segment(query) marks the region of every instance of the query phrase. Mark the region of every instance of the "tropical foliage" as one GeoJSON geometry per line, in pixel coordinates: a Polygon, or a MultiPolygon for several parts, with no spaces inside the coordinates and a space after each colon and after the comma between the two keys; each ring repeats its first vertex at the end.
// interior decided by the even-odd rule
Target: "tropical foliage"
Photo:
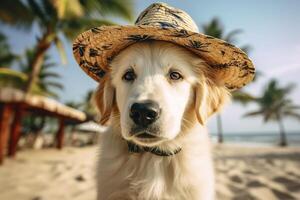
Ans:
{"type": "Polygon", "coordinates": [[[286,146],[287,142],[285,130],[283,123],[283,117],[292,117],[300,120],[300,113],[295,112],[297,111],[295,110],[300,109],[300,105],[295,105],[292,101],[288,96],[293,89],[295,85],[289,85],[285,87],[279,87],[277,80],[271,80],[266,87],[261,97],[255,99],[255,101],[259,107],[258,110],[247,113],[245,116],[251,116],[262,115],[265,122],[274,121],[278,122],[280,131],[280,146],[286,146]]]}
{"type": "Polygon", "coordinates": [[[7,68],[0,68],[0,88],[2,87],[21,88],[26,82],[28,78],[27,75],[21,72],[7,68]]]}
{"type": "Polygon", "coordinates": [[[2,33],[0,31],[0,68],[7,67],[8,67],[13,63],[11,62],[15,61],[18,57],[11,52],[9,44],[8,44],[6,36],[2,33]]]}
{"type": "Polygon", "coordinates": [[[132,20],[132,5],[131,0],[48,0],[5,0],[1,2],[0,11],[0,20],[4,23],[25,29],[29,29],[34,25],[38,26],[40,34],[37,38],[34,55],[30,65],[32,69],[24,89],[26,92],[30,92],[37,81],[44,59],[46,53],[51,46],[55,44],[60,54],[63,62],[65,62],[66,58],[62,42],[62,35],[69,39],[73,39],[75,35],[82,31],[95,26],[99,26],[105,24],[112,24],[112,22],[102,17],[109,15],[116,15],[128,20],[132,20]]]}
{"type": "MultiPolygon", "coordinates": [[[[45,59],[43,64],[36,83],[34,85],[31,93],[55,98],[59,98],[58,97],[57,91],[62,90],[63,88],[62,84],[57,80],[61,77],[51,69],[57,66],[56,64],[49,61],[50,57],[46,54],[45,59]]],[[[12,69],[6,68],[0,68],[0,87],[10,87],[18,89],[21,89],[28,79],[31,69],[30,64],[33,57],[33,50],[27,50],[23,59],[19,61],[20,70],[18,71],[12,69]]]]}
{"type": "MultiPolygon", "coordinates": [[[[56,63],[50,61],[51,59],[49,55],[44,56],[44,61],[41,67],[41,70],[37,78],[37,82],[35,83],[36,87],[35,93],[38,94],[45,96],[56,98],[58,98],[58,91],[63,90],[63,86],[59,81],[61,77],[58,73],[53,71],[53,67],[54,68],[58,66],[56,63]]],[[[27,50],[26,50],[24,59],[20,62],[20,71],[29,76],[30,72],[31,72],[31,68],[30,64],[34,58],[34,51],[30,49],[29,49],[27,50]]]]}
{"type": "MultiPolygon", "coordinates": [[[[203,32],[204,34],[209,35],[213,37],[221,39],[230,43],[236,43],[236,36],[241,33],[242,33],[242,30],[238,29],[230,31],[229,33],[225,34],[225,31],[219,19],[218,18],[214,18],[208,23],[203,26],[202,25],[203,32]]],[[[236,101],[244,104],[249,102],[255,98],[251,95],[241,90],[232,93],[233,99],[234,100],[236,101]]],[[[221,143],[223,142],[223,131],[221,115],[217,113],[217,120],[218,138],[218,142],[221,143]]],[[[241,47],[242,50],[247,53],[250,49],[250,45],[246,45],[241,47]]]]}
{"type": "MultiPolygon", "coordinates": [[[[237,29],[233,30],[226,34],[225,33],[224,27],[222,25],[221,21],[217,18],[213,18],[210,22],[202,26],[203,32],[204,34],[209,35],[213,37],[218,38],[233,44],[237,42],[236,37],[238,34],[242,33],[242,31],[241,29],[237,29]]],[[[250,51],[251,47],[249,45],[245,45],[241,47],[240,47],[243,51],[247,53],[250,51]]]]}

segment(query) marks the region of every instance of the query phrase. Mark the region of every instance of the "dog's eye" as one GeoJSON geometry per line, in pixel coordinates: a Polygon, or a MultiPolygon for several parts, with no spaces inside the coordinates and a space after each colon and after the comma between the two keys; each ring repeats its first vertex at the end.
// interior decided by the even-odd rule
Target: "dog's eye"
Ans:
{"type": "Polygon", "coordinates": [[[122,79],[129,82],[135,80],[136,76],[136,75],[133,70],[129,70],[123,75],[122,79]]]}
{"type": "Polygon", "coordinates": [[[170,79],[173,80],[179,80],[183,78],[181,74],[178,72],[170,72],[169,75],[170,79]]]}

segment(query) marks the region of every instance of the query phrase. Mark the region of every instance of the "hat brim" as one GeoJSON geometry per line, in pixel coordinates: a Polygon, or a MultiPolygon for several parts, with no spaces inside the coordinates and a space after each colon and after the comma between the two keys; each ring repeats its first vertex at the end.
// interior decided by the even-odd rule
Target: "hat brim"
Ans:
{"type": "Polygon", "coordinates": [[[132,44],[138,42],[152,40],[157,40],[170,42],[184,47],[191,51],[206,61],[209,66],[214,70],[215,70],[216,76],[229,90],[239,89],[254,79],[255,70],[253,64],[246,54],[240,49],[222,40],[199,33],[192,32],[182,29],[168,28],[164,28],[149,26],[103,26],[101,27],[91,29],[79,35],[74,42],[73,47],[74,56],[77,62],[86,73],[95,80],[100,81],[101,79],[109,69],[109,65],[114,56],[118,54],[122,50],[132,44]]]}

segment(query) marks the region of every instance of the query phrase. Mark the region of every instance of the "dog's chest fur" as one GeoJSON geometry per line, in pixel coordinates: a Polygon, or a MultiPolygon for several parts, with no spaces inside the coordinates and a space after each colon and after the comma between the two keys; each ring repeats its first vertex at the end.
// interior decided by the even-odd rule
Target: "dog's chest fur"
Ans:
{"type": "Polygon", "coordinates": [[[185,141],[182,141],[182,151],[175,155],[167,157],[156,156],[150,153],[132,153],[128,152],[127,145],[125,141],[121,139],[120,135],[110,131],[101,137],[100,157],[98,165],[98,200],[118,200],[122,199],[127,200],[175,200],[190,199],[188,200],[214,199],[214,190],[213,171],[209,149],[210,149],[208,140],[207,133],[200,133],[198,129],[197,133],[190,133],[188,137],[185,137],[185,141]]]}

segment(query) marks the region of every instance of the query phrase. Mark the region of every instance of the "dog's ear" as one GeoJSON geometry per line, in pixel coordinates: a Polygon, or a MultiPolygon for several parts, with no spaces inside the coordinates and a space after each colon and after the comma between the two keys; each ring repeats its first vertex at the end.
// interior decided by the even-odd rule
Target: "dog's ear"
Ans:
{"type": "Polygon", "coordinates": [[[230,94],[228,90],[224,87],[223,86],[219,86],[209,81],[205,81],[207,82],[200,83],[196,86],[195,91],[195,109],[197,118],[199,122],[204,126],[208,118],[209,117],[213,114],[220,111],[225,103],[229,101],[230,99],[230,94]]]}
{"type": "Polygon", "coordinates": [[[96,91],[95,91],[93,99],[96,104],[97,107],[100,112],[100,123],[101,125],[105,125],[108,121],[111,115],[113,109],[115,98],[115,90],[113,86],[111,85],[111,81],[109,80],[102,80],[99,85],[96,91]]]}

